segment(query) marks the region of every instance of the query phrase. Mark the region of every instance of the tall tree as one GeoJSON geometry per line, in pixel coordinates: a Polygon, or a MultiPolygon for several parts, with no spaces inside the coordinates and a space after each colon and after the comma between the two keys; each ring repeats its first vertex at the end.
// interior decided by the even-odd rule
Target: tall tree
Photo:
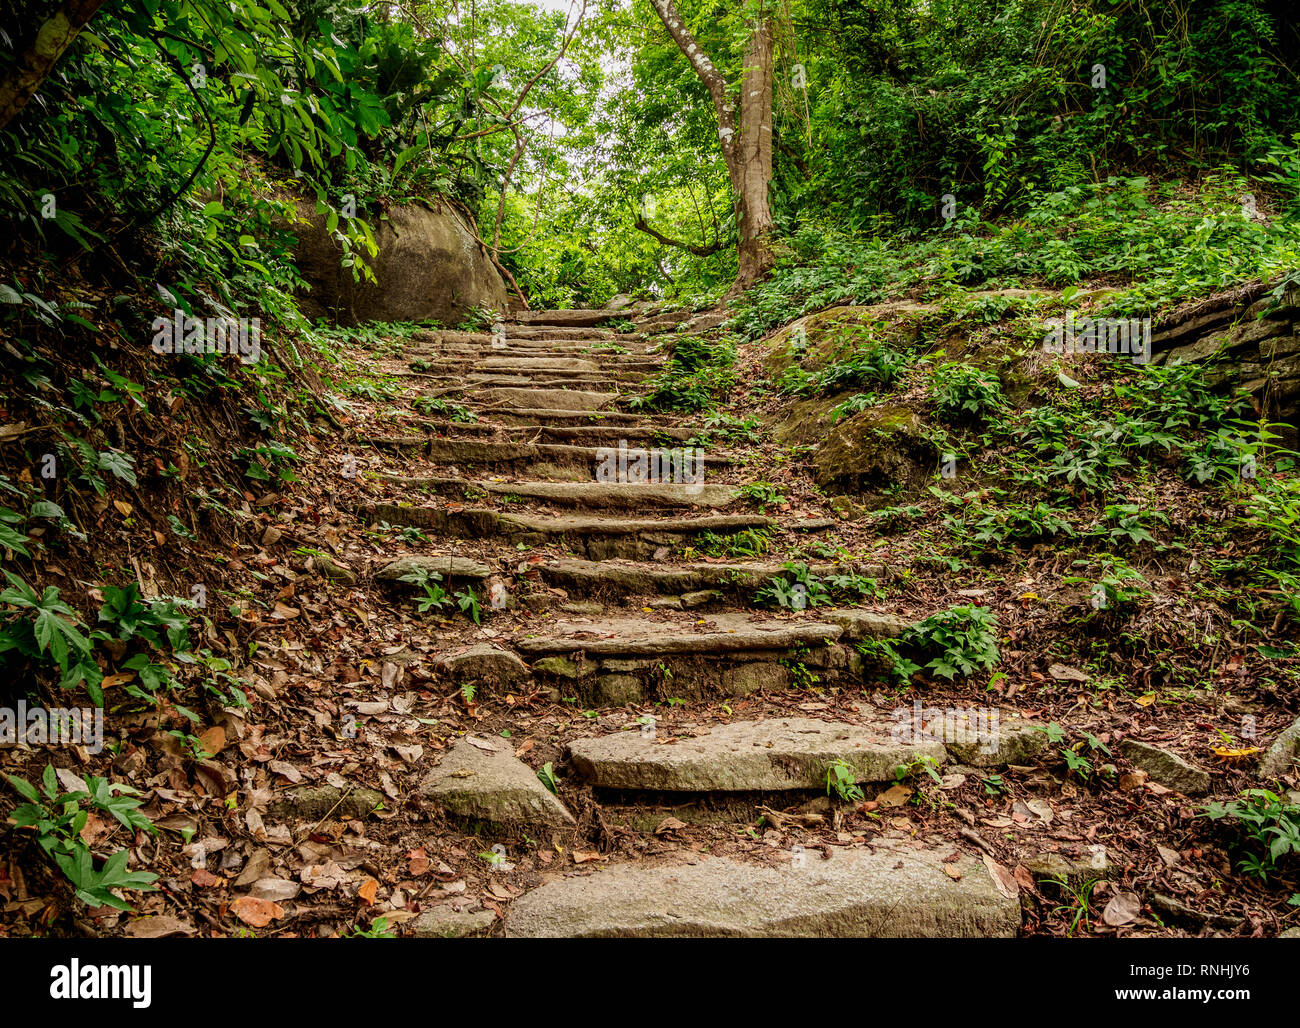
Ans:
{"type": "Polygon", "coordinates": [[[736,199],[738,233],[738,271],[733,293],[761,279],[772,266],[771,234],[773,226],[768,194],[772,170],[772,112],[773,30],[770,0],[756,0],[738,93],[728,86],[726,79],[686,26],[672,0],[650,0],[654,10],[707,89],[713,101],[718,124],[718,138],[736,199]]]}
{"type": "Polygon", "coordinates": [[[103,4],[105,0],[67,0],[41,26],[27,50],[23,53],[0,82],[0,130],[18,113],[38,90],[55,65],[83,28],[103,4]]]}

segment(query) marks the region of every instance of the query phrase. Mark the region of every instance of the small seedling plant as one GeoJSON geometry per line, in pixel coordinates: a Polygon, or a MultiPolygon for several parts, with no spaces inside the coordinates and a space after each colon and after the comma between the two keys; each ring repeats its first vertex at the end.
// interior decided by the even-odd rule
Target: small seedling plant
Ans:
{"type": "Polygon", "coordinates": [[[140,801],[131,787],[92,776],[85,780],[86,788],[62,792],[53,764],[45,768],[39,788],[14,775],[5,775],[10,784],[26,802],[13,809],[9,819],[17,828],[33,830],[38,845],[74,887],[77,897],[90,906],[110,906],[127,912],[132,908],[113,891],[125,889],[151,891],[158,875],[150,872],[127,871],[128,848],[114,852],[97,870],[91,851],[80,835],[93,810],[108,814],[133,833],[139,829],[156,834],[156,828],[138,809],[140,801]]]}

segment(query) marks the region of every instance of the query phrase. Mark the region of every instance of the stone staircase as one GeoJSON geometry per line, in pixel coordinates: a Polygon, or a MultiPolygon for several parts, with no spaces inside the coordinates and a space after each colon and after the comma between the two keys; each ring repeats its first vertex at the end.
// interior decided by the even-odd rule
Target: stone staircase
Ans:
{"type": "MultiPolygon", "coordinates": [[[[837,523],[830,508],[758,511],[744,498],[743,485],[771,474],[772,454],[759,445],[703,442],[704,426],[691,416],[637,412],[628,402],[665,363],[677,333],[711,329],[718,316],[661,315],[622,335],[604,325],[618,315],[603,310],[525,311],[493,332],[425,331],[402,353],[421,396],[445,401],[447,412],[425,403],[417,434],[370,436],[385,456],[383,475],[405,498],[366,505],[365,520],[418,528],[430,545],[376,562],[373,576],[400,597],[403,576],[420,569],[440,576],[444,589],[470,586],[494,608],[485,638],[448,646],[436,669],[449,685],[473,685],[484,699],[536,690],[555,701],[571,698],[599,712],[567,746],[558,798],[502,738],[465,736],[443,753],[420,787],[424,800],[452,817],[559,840],[575,830],[567,793],[580,788],[606,820],[643,839],[641,860],[610,853],[597,869],[558,867],[506,908],[504,932],[516,936],[722,935],[925,936],[1015,935],[1021,922],[1015,888],[969,845],[896,827],[888,816],[833,834],[834,844],[806,849],[773,829],[744,859],[693,851],[653,854],[656,829],[645,818],[668,800],[694,799],[742,832],[760,806],[778,829],[793,804],[795,823],[839,825],[846,806],[827,804],[827,769],[837,763],[862,785],[893,783],[899,765],[942,768],[954,758],[942,742],[897,740],[893,714],[863,700],[851,720],[761,715],[762,705],[739,700],[799,690],[810,681],[858,687],[880,681],[856,644],[902,633],[908,620],[863,606],[778,612],[756,606],[753,596],[795,556],[815,572],[889,576],[879,563],[811,559],[812,544],[837,523]],[[701,441],[703,481],[631,481],[640,452],[679,451],[701,441]],[[664,706],[685,701],[760,710],[696,724],[663,718],[664,706]]],[[[421,918],[417,935],[458,934],[460,921],[443,910],[421,918]]]]}

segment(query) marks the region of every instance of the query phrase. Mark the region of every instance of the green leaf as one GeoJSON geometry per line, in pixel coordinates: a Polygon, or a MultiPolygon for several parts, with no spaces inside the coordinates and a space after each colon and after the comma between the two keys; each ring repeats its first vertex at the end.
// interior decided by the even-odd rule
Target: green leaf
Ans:
{"type": "Polygon", "coordinates": [[[6,774],[6,778],[14,789],[22,796],[33,803],[40,803],[40,795],[36,788],[25,780],[16,776],[6,774]]]}

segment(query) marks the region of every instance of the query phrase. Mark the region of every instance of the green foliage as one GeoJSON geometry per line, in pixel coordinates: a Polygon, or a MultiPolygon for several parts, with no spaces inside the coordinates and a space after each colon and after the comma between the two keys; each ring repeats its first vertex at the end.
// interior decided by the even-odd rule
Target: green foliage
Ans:
{"type": "Polygon", "coordinates": [[[1143,601],[1150,599],[1152,594],[1144,577],[1121,558],[1108,554],[1102,554],[1094,561],[1084,559],[1076,560],[1072,565],[1079,568],[1097,566],[1096,572],[1088,575],[1070,575],[1061,580],[1067,585],[1089,585],[1091,589],[1091,603],[1095,610],[1112,610],[1123,613],[1130,612],[1143,601]]]}
{"type": "Polygon", "coordinates": [[[907,629],[898,640],[868,640],[858,644],[859,651],[873,659],[884,659],[899,680],[905,682],[923,668],[940,677],[951,680],[960,675],[964,677],[994,667],[1000,659],[996,631],[996,617],[989,609],[973,605],[961,605],[938,612],[907,629]],[[904,656],[904,651],[917,653],[922,661],[929,657],[927,664],[920,664],[904,656]]]}
{"type": "Polygon", "coordinates": [[[98,777],[87,777],[84,788],[62,793],[53,764],[47,764],[39,789],[22,778],[6,774],[10,784],[26,802],[13,810],[9,818],[17,828],[33,830],[38,845],[75,888],[77,897],[92,907],[105,905],[129,912],[130,906],[112,891],[125,889],[151,891],[159,875],[149,872],[131,872],[126,869],[130,849],[116,850],[97,870],[91,851],[80,835],[92,809],[109,815],[132,833],[141,830],[156,834],[155,826],[137,809],[142,801],[135,798],[136,789],[98,777]]]}
{"type": "Polygon", "coordinates": [[[861,789],[856,783],[856,775],[853,769],[844,759],[840,758],[829,765],[825,775],[827,795],[837,795],[844,802],[860,802],[865,798],[861,789]]]}
{"type": "Polygon", "coordinates": [[[813,574],[808,565],[791,561],[783,565],[786,574],[774,577],[755,593],[755,603],[791,610],[798,610],[830,604],[834,602],[854,603],[882,598],[883,591],[873,579],[852,572],[836,574],[824,577],[813,574]]]}
{"type": "Polygon", "coordinates": [[[1205,807],[1201,816],[1213,819],[1231,818],[1247,841],[1257,847],[1257,851],[1245,853],[1239,863],[1243,871],[1264,881],[1272,874],[1277,873],[1281,862],[1295,854],[1300,854],[1300,805],[1288,802],[1268,789],[1243,789],[1240,799],[1225,803],[1213,802],[1205,807]]]}
{"type": "Polygon", "coordinates": [[[717,399],[730,390],[734,380],[735,347],[727,343],[712,343],[697,337],[684,337],[675,341],[673,353],[661,370],[648,384],[648,391],[642,395],[632,397],[627,406],[633,410],[659,411],[664,410],[701,411],[711,408],[717,399]]]}
{"type": "Polygon", "coordinates": [[[986,419],[1002,412],[1006,407],[997,376],[966,364],[948,363],[937,368],[932,375],[930,393],[940,413],[951,419],[968,418],[978,420],[986,419]]]}
{"type": "Polygon", "coordinates": [[[87,627],[76,612],[60,600],[58,587],[47,586],[40,595],[20,577],[6,570],[4,575],[10,585],[0,594],[0,603],[15,609],[4,615],[0,625],[0,657],[9,665],[11,652],[27,659],[52,663],[60,673],[60,687],[71,688],[84,682],[98,703],[103,701],[98,688],[103,676],[92,655],[93,641],[85,631],[87,627]]]}
{"type": "Polygon", "coordinates": [[[741,496],[764,512],[769,505],[780,505],[786,503],[788,498],[778,490],[776,486],[769,482],[752,482],[741,486],[741,496]]]}

